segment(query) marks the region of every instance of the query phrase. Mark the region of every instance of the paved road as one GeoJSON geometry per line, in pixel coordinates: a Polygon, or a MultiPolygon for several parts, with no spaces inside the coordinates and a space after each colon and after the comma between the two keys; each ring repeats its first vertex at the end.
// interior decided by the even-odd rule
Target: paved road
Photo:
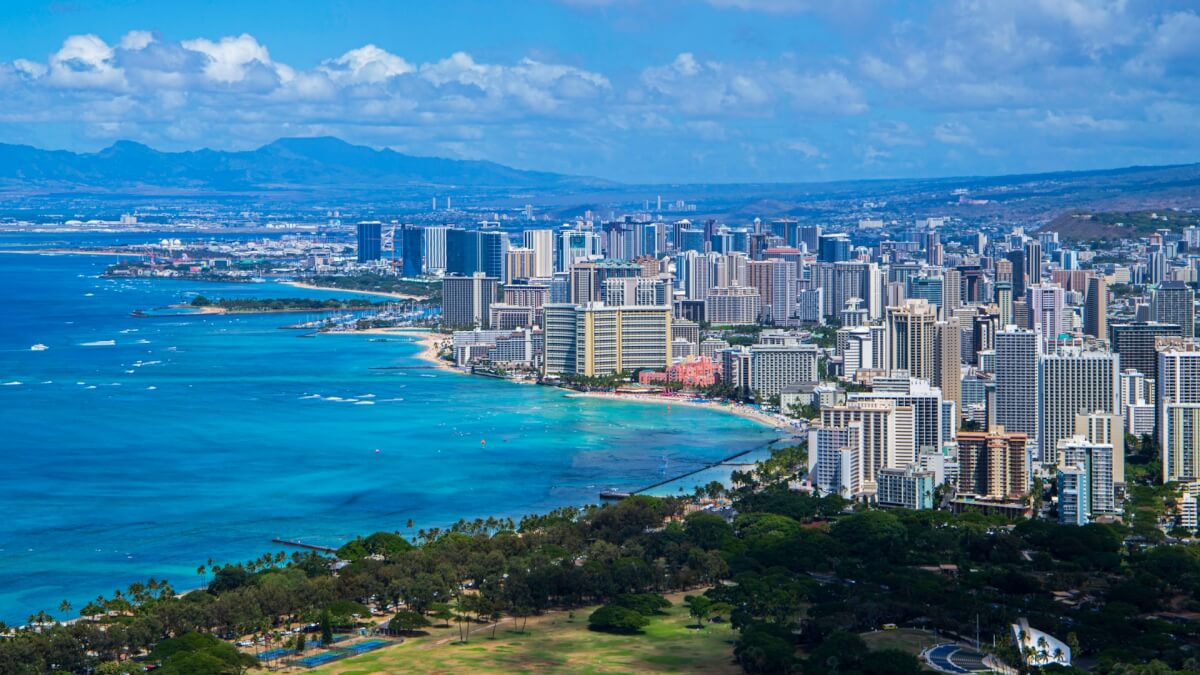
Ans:
{"type": "Polygon", "coordinates": [[[942,644],[925,651],[925,658],[934,668],[942,672],[958,675],[964,675],[977,672],[985,672],[989,670],[983,662],[984,655],[976,650],[956,644],[942,644]]]}

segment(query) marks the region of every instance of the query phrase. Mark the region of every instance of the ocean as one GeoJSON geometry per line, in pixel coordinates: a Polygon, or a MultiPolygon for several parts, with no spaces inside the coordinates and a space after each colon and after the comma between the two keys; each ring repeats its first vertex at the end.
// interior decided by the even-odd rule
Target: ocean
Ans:
{"type": "MultiPolygon", "coordinates": [[[[273,283],[243,284],[169,280],[105,280],[98,276],[113,259],[99,256],[0,254],[0,577],[0,620],[15,624],[41,609],[66,619],[91,599],[150,577],[167,578],[178,591],[203,585],[199,565],[250,559],[281,549],[274,537],[334,547],[360,534],[386,529],[414,536],[417,529],[447,526],[460,518],[521,515],[594,502],[605,488],[635,489],[748,449],[761,449],[778,435],[775,431],[729,414],[685,407],[568,398],[558,390],[424,368],[415,339],[399,336],[302,335],[280,326],[308,318],[297,314],[136,318],[130,312],[187,301],[192,297],[338,297],[339,293],[303,290],[273,283]],[[57,607],[66,598],[77,610],[63,615],[57,607]]],[[[84,237],[67,235],[52,238],[63,245],[146,239],[137,235],[84,237]]],[[[48,236],[0,235],[0,250],[51,240],[48,236]]],[[[685,489],[715,477],[708,471],[682,483],[685,489]]]]}

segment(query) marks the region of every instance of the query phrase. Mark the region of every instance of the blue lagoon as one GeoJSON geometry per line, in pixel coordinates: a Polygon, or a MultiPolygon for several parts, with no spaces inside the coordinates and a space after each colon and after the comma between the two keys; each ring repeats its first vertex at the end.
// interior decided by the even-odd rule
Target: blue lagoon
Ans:
{"type": "Polygon", "coordinates": [[[67,599],[75,605],[147,577],[168,578],[177,590],[202,585],[197,565],[249,559],[280,549],[273,537],[335,546],[359,534],[448,526],[460,517],[513,516],[593,502],[602,488],[634,489],[747,449],[760,448],[778,436],[774,430],[736,416],[694,408],[568,398],[561,391],[418,367],[420,345],[411,337],[323,336],[305,338],[279,327],[304,315],[223,315],[135,318],[129,312],[186,301],[198,293],[214,297],[335,297],[339,294],[277,285],[100,279],[108,259],[101,257],[0,254],[0,416],[3,420],[0,485],[0,618],[11,623],[67,599]]]}

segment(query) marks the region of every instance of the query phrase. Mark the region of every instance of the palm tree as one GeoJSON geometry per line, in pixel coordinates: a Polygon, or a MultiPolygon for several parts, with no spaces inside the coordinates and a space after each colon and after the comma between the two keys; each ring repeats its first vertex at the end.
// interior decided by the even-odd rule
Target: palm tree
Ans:
{"type": "Polygon", "coordinates": [[[68,613],[72,610],[72,606],[68,599],[64,599],[59,606],[59,611],[64,614],[68,613]]]}

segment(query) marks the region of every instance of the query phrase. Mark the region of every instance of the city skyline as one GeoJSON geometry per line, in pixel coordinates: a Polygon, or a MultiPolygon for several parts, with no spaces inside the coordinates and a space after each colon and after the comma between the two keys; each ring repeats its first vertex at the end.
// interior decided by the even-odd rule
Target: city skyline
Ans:
{"type": "Polygon", "coordinates": [[[394,6],[368,1],[345,4],[304,3],[302,11],[271,3],[201,12],[148,3],[74,3],[46,12],[40,3],[9,3],[0,18],[27,26],[0,48],[0,86],[8,94],[0,112],[0,140],[90,152],[126,138],[168,150],[254,148],[283,136],[335,135],[357,143],[415,154],[490,160],[514,166],[636,182],[795,181],[1013,173],[1191,162],[1199,148],[1196,83],[1200,17],[1184,3],[940,3],[914,6],[862,0],[830,9],[788,0],[647,3],[630,0],[568,0],[503,7],[469,3],[394,6]]]}

